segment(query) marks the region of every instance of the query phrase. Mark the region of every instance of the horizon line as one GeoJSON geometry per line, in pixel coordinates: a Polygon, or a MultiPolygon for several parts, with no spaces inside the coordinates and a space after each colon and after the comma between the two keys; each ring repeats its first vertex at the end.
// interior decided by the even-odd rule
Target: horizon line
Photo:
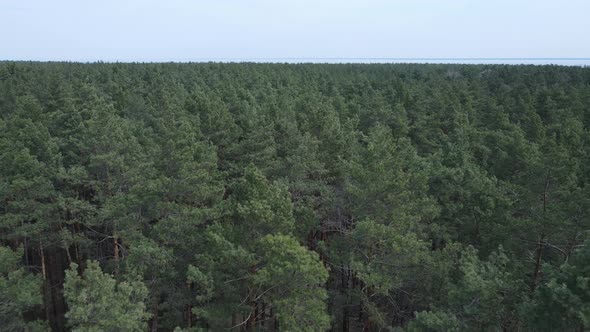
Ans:
{"type": "Polygon", "coordinates": [[[237,57],[215,58],[204,57],[202,58],[189,58],[133,59],[60,59],[44,60],[36,59],[16,60],[0,59],[0,63],[15,62],[62,63],[77,63],[82,64],[105,63],[156,64],[175,63],[179,64],[186,63],[235,63],[302,64],[429,64],[498,65],[547,65],[570,66],[590,67],[590,57],[532,57],[528,58],[510,57],[409,57],[265,57],[245,57],[241,58],[237,57]]]}
{"type": "MultiPolygon", "coordinates": [[[[324,59],[329,60],[406,60],[590,60],[590,57],[194,57],[193,60],[239,60],[243,59],[262,60],[275,60],[286,59],[290,60],[299,59],[315,59],[320,60],[324,59]]],[[[20,59],[16,60],[12,59],[1,59],[0,61],[77,61],[75,60],[42,60],[20,59]]],[[[96,59],[96,61],[101,61],[100,59],[96,59]]]]}

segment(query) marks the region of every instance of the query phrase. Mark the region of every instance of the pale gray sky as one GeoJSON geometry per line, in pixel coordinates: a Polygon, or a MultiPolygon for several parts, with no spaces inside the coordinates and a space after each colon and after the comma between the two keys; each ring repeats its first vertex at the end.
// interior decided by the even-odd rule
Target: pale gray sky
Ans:
{"type": "Polygon", "coordinates": [[[319,58],[342,57],[348,58],[453,57],[590,57],[590,0],[388,0],[214,0],[209,1],[185,0],[50,0],[0,0],[0,60],[145,61],[174,61],[257,58],[319,58]]]}

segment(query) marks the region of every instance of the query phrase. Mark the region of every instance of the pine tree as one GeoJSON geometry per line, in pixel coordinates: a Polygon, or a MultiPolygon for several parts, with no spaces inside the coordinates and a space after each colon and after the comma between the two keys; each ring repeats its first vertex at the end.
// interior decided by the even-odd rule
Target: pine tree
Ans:
{"type": "Polygon", "coordinates": [[[117,330],[134,331],[144,331],[147,325],[146,321],[149,316],[144,301],[147,295],[147,290],[144,284],[138,280],[123,281],[119,282],[110,275],[103,273],[97,261],[88,261],[82,275],[78,274],[78,265],[73,263],[67,271],[64,286],[64,295],[69,307],[66,317],[70,328],[74,331],[113,331],[117,330]]]}
{"type": "Polygon", "coordinates": [[[39,276],[26,272],[20,263],[23,253],[22,247],[15,251],[7,247],[0,246],[0,315],[1,329],[7,331],[42,331],[48,329],[44,322],[39,320],[35,321],[25,319],[25,315],[31,313],[42,304],[42,281],[39,276]]]}
{"type": "Polygon", "coordinates": [[[529,302],[525,303],[523,307],[523,312],[530,328],[540,331],[571,330],[585,330],[590,329],[590,241],[586,241],[573,255],[571,259],[558,268],[546,267],[546,282],[537,289],[529,302]]]}

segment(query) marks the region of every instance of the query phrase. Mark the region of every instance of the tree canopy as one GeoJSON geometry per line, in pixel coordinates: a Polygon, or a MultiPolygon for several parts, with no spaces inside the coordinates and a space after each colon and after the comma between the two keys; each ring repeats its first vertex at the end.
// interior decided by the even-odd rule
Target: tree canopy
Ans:
{"type": "Polygon", "coordinates": [[[118,63],[0,62],[0,330],[13,331],[295,331],[576,331],[590,330],[590,68],[557,66],[395,64],[118,63]]]}

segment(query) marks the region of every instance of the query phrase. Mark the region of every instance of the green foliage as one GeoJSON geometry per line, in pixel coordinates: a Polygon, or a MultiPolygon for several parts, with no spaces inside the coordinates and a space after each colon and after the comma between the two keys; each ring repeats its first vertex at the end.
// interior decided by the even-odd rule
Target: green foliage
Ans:
{"type": "Polygon", "coordinates": [[[409,326],[409,330],[421,330],[439,331],[448,329],[457,331],[470,330],[494,330],[515,328],[515,319],[519,302],[518,296],[525,288],[510,272],[509,260],[501,248],[497,252],[493,252],[487,260],[483,261],[478,258],[477,251],[472,247],[468,247],[463,250],[456,250],[446,257],[455,265],[450,269],[446,269],[449,279],[445,285],[440,298],[433,305],[434,310],[417,313],[416,318],[409,326]]]}
{"type": "Polygon", "coordinates": [[[403,277],[402,269],[410,269],[422,263],[423,255],[427,254],[427,244],[419,240],[413,233],[403,234],[393,227],[379,224],[369,220],[357,223],[349,239],[353,250],[351,266],[357,271],[359,278],[365,282],[367,286],[373,287],[377,291],[385,293],[399,286],[402,280],[398,279],[403,277]]]}
{"type": "Polygon", "coordinates": [[[323,287],[328,277],[328,272],[321,263],[317,254],[308,250],[301,246],[292,237],[284,235],[268,235],[261,239],[259,251],[261,256],[257,265],[260,266],[252,278],[253,284],[261,290],[261,294],[276,309],[279,325],[283,330],[322,331],[330,328],[330,319],[326,311],[325,300],[327,296],[326,291],[323,287]]]}
{"type": "Polygon", "coordinates": [[[356,277],[362,283],[361,298],[369,319],[384,327],[388,325],[388,314],[395,310],[395,302],[396,292],[401,291],[420,280],[425,267],[429,264],[429,256],[427,244],[417,238],[415,233],[409,232],[405,234],[391,225],[379,224],[369,220],[357,223],[348,240],[351,258],[350,267],[356,272],[356,277]]]}
{"type": "Polygon", "coordinates": [[[429,332],[450,331],[455,332],[462,331],[460,320],[455,315],[440,311],[425,311],[416,313],[416,318],[409,324],[406,330],[410,332],[429,332]]]}
{"type": "Polygon", "coordinates": [[[286,234],[292,232],[294,224],[291,200],[285,187],[277,183],[271,184],[254,165],[250,165],[244,170],[244,174],[232,187],[232,193],[226,210],[231,213],[225,216],[226,222],[234,236],[239,239],[244,246],[250,246],[256,240],[267,234],[281,233],[286,234]]]}
{"type": "Polygon", "coordinates": [[[16,253],[2,248],[1,275],[1,318],[12,330],[42,328],[63,329],[190,331],[244,330],[248,331],[307,330],[371,331],[376,330],[587,330],[586,249],[590,226],[590,68],[553,66],[362,64],[222,64],[28,63],[0,62],[0,246],[24,249],[16,253]],[[68,265],[86,266],[82,277],[68,265]]]}
{"type": "Polygon", "coordinates": [[[572,258],[557,269],[547,266],[547,282],[538,288],[530,301],[524,304],[524,313],[531,328],[540,331],[551,331],[560,330],[564,331],[575,330],[585,330],[590,329],[590,244],[587,240],[584,245],[575,253],[572,258]]]}
{"type": "Polygon", "coordinates": [[[410,142],[404,139],[395,139],[388,127],[378,125],[370,130],[369,135],[356,146],[357,150],[353,157],[353,161],[344,161],[345,174],[347,175],[346,188],[350,196],[349,200],[356,218],[360,220],[370,217],[381,223],[411,224],[421,220],[433,218],[436,214],[436,208],[430,198],[426,196],[428,176],[424,165],[415,152],[410,142]]]}
{"type": "Polygon", "coordinates": [[[26,272],[20,263],[23,253],[22,247],[18,251],[13,251],[9,248],[0,246],[0,319],[2,330],[11,331],[40,331],[47,330],[42,321],[27,321],[24,315],[29,311],[42,304],[41,280],[39,277],[26,272]]]}
{"type": "Polygon", "coordinates": [[[133,280],[118,282],[111,276],[102,272],[100,267],[96,261],[88,261],[82,276],[78,274],[78,265],[73,263],[67,272],[64,287],[64,295],[70,309],[66,314],[69,324],[73,331],[113,331],[117,330],[134,331],[143,331],[146,327],[146,321],[149,317],[145,310],[144,301],[147,295],[147,289],[141,281],[133,280]]]}

